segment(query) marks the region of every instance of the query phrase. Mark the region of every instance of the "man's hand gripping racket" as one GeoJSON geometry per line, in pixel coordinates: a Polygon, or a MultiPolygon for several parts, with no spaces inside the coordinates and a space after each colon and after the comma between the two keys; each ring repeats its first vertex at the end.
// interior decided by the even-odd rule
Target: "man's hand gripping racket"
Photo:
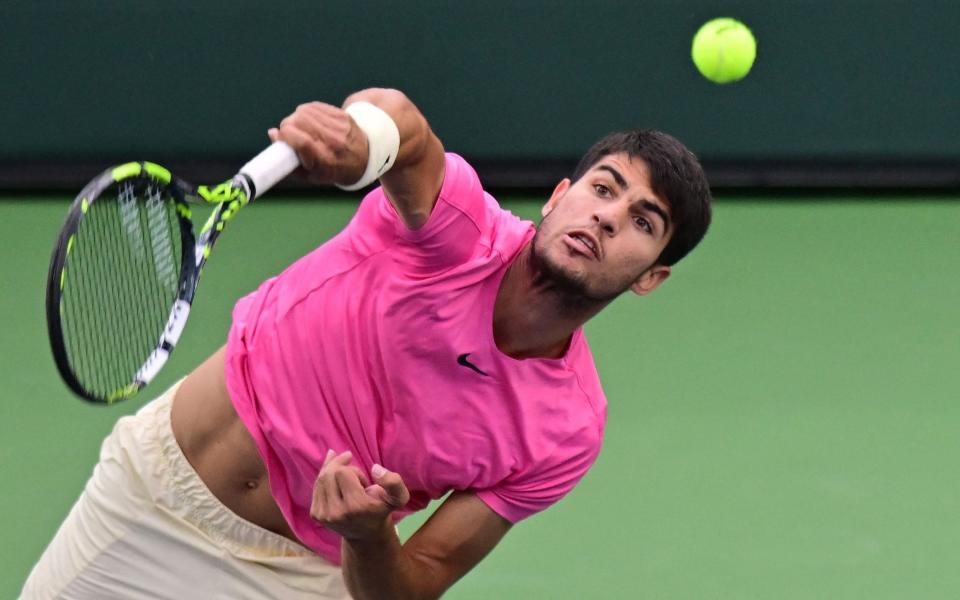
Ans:
{"type": "Polygon", "coordinates": [[[49,336],[56,364],[63,379],[74,392],[91,402],[110,403],[131,397],[153,379],[169,357],[184,328],[203,267],[220,232],[239,209],[266,192],[300,165],[296,152],[284,142],[275,142],[241,168],[231,180],[215,186],[194,186],[174,176],[167,169],[149,162],[131,162],[109,169],[88,183],[72,204],[55,245],[48,276],[46,303],[49,336]],[[195,237],[190,204],[217,204],[214,211],[195,237]]]}

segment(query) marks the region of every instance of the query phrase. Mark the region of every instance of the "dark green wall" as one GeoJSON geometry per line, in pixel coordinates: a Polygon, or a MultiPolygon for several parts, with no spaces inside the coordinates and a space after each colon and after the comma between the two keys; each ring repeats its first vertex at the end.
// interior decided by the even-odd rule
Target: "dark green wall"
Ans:
{"type": "Polygon", "coordinates": [[[671,131],[708,160],[803,159],[875,159],[952,160],[960,158],[959,2],[941,1],[696,1],[512,2],[499,0],[455,2],[407,1],[188,2],[184,1],[7,2],[0,7],[0,132],[0,161],[74,160],[129,156],[231,158],[247,155],[265,144],[265,131],[303,100],[316,99],[338,102],[349,92],[373,84],[403,88],[421,107],[449,148],[479,159],[573,158],[601,134],[618,127],[649,126],[671,131]],[[700,23],[719,14],[740,17],[759,37],[759,57],[753,73],[739,85],[715,86],[698,76],[689,59],[689,41],[700,23]]]}

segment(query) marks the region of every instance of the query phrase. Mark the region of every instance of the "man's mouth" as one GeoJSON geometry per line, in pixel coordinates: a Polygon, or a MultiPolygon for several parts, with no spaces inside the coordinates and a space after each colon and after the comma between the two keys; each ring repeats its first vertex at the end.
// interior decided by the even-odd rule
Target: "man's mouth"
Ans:
{"type": "Polygon", "coordinates": [[[576,231],[567,234],[566,239],[569,246],[583,254],[599,260],[600,256],[599,242],[591,235],[582,231],[576,231]]]}

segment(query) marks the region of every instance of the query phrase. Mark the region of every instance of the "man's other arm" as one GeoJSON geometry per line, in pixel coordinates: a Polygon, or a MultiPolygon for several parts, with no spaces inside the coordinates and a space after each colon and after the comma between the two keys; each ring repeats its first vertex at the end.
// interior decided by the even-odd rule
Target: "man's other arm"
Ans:
{"type": "Polygon", "coordinates": [[[351,458],[349,451],[336,456],[330,451],[316,482],[311,510],[311,518],[342,535],[343,574],[350,592],[356,600],[380,600],[386,598],[397,600],[437,598],[485,557],[507,533],[512,524],[491,509],[475,493],[457,492],[450,495],[421,528],[404,544],[400,543],[389,515],[409,501],[409,494],[399,474],[375,468],[372,481],[350,464],[351,458]]]}

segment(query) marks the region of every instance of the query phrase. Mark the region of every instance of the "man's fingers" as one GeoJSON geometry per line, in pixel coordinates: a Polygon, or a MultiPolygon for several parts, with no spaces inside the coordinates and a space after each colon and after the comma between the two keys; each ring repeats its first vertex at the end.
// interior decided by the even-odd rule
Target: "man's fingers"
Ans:
{"type": "Polygon", "coordinates": [[[349,148],[349,142],[353,124],[350,116],[343,110],[332,106],[318,103],[309,103],[298,107],[296,111],[281,122],[281,129],[290,128],[303,133],[311,142],[312,148],[328,150],[330,155],[334,157],[339,156],[349,148]]]}
{"type": "Polygon", "coordinates": [[[337,459],[342,457],[345,453],[337,455],[334,450],[329,449],[326,454],[315,485],[322,490],[322,496],[327,512],[337,506],[341,499],[341,496],[337,487],[336,481],[333,475],[338,467],[337,459]]]}
{"type": "Polygon", "coordinates": [[[371,470],[376,485],[367,487],[368,492],[373,488],[373,495],[393,509],[401,508],[406,505],[409,500],[409,492],[402,479],[399,474],[388,470],[378,464],[374,464],[371,470]]]}
{"type": "Polygon", "coordinates": [[[336,455],[332,458],[328,464],[331,466],[336,466],[338,467],[348,465],[352,459],[352,453],[349,451],[345,451],[341,453],[336,455]]]}
{"type": "Polygon", "coordinates": [[[330,469],[330,465],[324,469],[326,471],[320,480],[326,491],[326,499],[328,507],[332,510],[338,507],[342,500],[342,496],[336,478],[336,471],[330,469]]]}
{"type": "Polygon", "coordinates": [[[363,470],[358,467],[354,465],[350,465],[349,467],[352,472],[355,473],[362,487],[366,487],[371,483],[367,475],[363,470]]]}
{"type": "Polygon", "coordinates": [[[334,450],[332,449],[328,449],[327,454],[326,452],[325,458],[322,464],[322,468],[323,467],[327,466],[334,457],[336,454],[334,450]]]}
{"type": "Polygon", "coordinates": [[[297,153],[303,166],[309,170],[313,170],[322,166],[322,162],[318,161],[313,143],[313,139],[305,132],[294,124],[285,119],[278,128],[277,139],[284,141],[294,149],[297,153]]]}
{"type": "Polygon", "coordinates": [[[364,492],[364,486],[355,470],[349,469],[339,469],[334,474],[338,489],[343,499],[354,508],[358,508],[363,504],[366,499],[364,492]]]}
{"type": "Polygon", "coordinates": [[[371,498],[385,505],[389,508],[392,508],[391,499],[389,494],[383,487],[378,484],[371,484],[364,489],[365,493],[371,498]]]}
{"type": "Polygon", "coordinates": [[[318,184],[351,183],[361,176],[366,166],[367,152],[367,138],[349,114],[342,108],[317,102],[299,105],[296,110],[281,121],[275,132],[271,129],[268,134],[272,141],[283,140],[297,152],[302,168],[308,179],[318,184]]]}
{"type": "Polygon", "coordinates": [[[343,110],[327,107],[329,111],[298,110],[292,118],[297,127],[317,140],[322,140],[336,150],[345,145],[347,137],[351,130],[351,118],[343,110]]]}
{"type": "MultiPolygon", "coordinates": [[[[365,494],[370,498],[383,505],[389,511],[397,510],[405,506],[406,502],[401,498],[396,497],[378,484],[372,484],[364,489],[365,494]]],[[[410,498],[407,495],[407,500],[410,498]]]]}
{"type": "Polygon", "coordinates": [[[334,449],[328,449],[323,461],[321,469],[321,475],[325,467],[332,466],[338,467],[347,465],[352,459],[352,454],[349,450],[338,454],[334,449]]]}
{"type": "Polygon", "coordinates": [[[348,451],[337,454],[332,448],[327,453],[315,485],[311,516],[316,520],[329,526],[338,526],[363,514],[373,515],[378,513],[383,515],[407,505],[409,498],[409,493],[399,474],[389,471],[380,465],[375,464],[371,470],[373,477],[373,484],[365,473],[355,465],[349,464],[352,460],[352,453],[348,451]]]}
{"type": "Polygon", "coordinates": [[[327,517],[330,505],[327,499],[327,487],[323,479],[322,474],[317,476],[317,480],[313,485],[313,501],[310,505],[310,516],[316,521],[324,521],[327,517]]]}

